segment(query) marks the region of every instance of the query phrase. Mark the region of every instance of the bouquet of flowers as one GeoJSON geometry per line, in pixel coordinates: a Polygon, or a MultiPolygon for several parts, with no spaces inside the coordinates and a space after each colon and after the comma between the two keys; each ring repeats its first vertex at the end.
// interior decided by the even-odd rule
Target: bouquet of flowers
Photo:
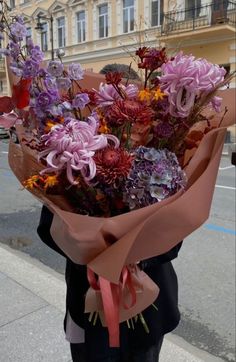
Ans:
{"type": "Polygon", "coordinates": [[[9,42],[6,49],[1,50],[8,58],[9,72],[19,79],[12,87],[12,97],[0,97],[0,112],[11,113],[9,120],[15,123],[19,144],[9,143],[9,162],[12,169],[23,185],[50,208],[54,214],[51,230],[52,237],[62,250],[75,262],[88,265],[88,276],[91,287],[86,296],[86,312],[99,313],[102,322],[108,326],[111,346],[119,345],[119,323],[139,313],[154,301],[158,294],[158,288],[145,273],[140,271],[137,264],[140,260],[166,252],[203,223],[208,216],[224,137],[225,128],[204,112],[206,107],[220,113],[221,100],[216,94],[217,89],[229,81],[225,76],[225,69],[181,52],[169,59],[165,49],[142,47],[136,51],[139,69],[143,69],[144,81],[137,83],[122,80],[122,74],[115,72],[106,74],[105,78],[85,75],[80,64],[63,65],[61,59],[43,62],[44,53],[29,39],[23,44],[26,31],[22,18],[18,16],[8,23],[3,2],[0,23],[0,30],[8,34],[9,42]]]}

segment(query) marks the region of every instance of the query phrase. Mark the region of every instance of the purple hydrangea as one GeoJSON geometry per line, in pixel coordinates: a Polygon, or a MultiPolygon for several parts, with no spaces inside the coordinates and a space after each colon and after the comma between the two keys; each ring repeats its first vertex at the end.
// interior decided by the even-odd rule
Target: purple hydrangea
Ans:
{"type": "Polygon", "coordinates": [[[82,68],[80,64],[77,64],[73,63],[69,65],[68,71],[68,75],[70,79],[75,80],[79,80],[83,79],[84,74],[84,70],[82,68]]]}
{"type": "Polygon", "coordinates": [[[49,62],[47,70],[49,74],[50,74],[55,77],[61,77],[63,73],[64,66],[63,65],[60,61],[54,60],[49,62]]]}
{"type": "Polygon", "coordinates": [[[74,98],[72,102],[73,107],[76,108],[84,109],[85,107],[90,101],[89,97],[87,93],[80,93],[78,94],[74,97],[74,98]]]}
{"type": "Polygon", "coordinates": [[[170,196],[186,186],[186,176],[179,164],[175,154],[165,149],[159,150],[152,148],[148,148],[141,146],[134,151],[134,161],[131,170],[123,188],[123,199],[125,203],[127,203],[130,209],[135,209],[147,206],[162,200],[170,196]]]}

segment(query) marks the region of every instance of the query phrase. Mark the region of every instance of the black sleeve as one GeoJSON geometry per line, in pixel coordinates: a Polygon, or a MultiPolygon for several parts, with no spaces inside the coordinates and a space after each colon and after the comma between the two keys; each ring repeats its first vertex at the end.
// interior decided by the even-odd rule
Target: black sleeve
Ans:
{"type": "MultiPolygon", "coordinates": [[[[60,254],[65,257],[67,257],[64,253],[57,245],[52,238],[50,233],[50,229],[52,222],[53,218],[53,214],[50,211],[46,206],[43,206],[39,225],[37,229],[38,234],[43,242],[49,246],[51,248],[60,254]]],[[[150,266],[154,266],[156,264],[162,264],[170,261],[174,259],[178,256],[178,253],[182,245],[182,241],[169,251],[168,252],[158,256],[150,258],[141,262],[142,268],[146,268],[150,266]]]]}
{"type": "Polygon", "coordinates": [[[179,251],[182,245],[183,241],[182,241],[179,243],[169,251],[161,255],[147,259],[143,261],[141,261],[141,267],[142,269],[146,269],[150,267],[152,267],[158,264],[163,264],[169,262],[174,259],[177,258],[179,251]]]}
{"type": "Polygon", "coordinates": [[[37,232],[42,241],[48,246],[58,253],[65,257],[67,257],[64,253],[57,245],[52,238],[50,232],[50,228],[52,223],[53,217],[53,215],[49,209],[45,206],[43,206],[41,213],[41,215],[39,225],[37,229],[37,232]]]}

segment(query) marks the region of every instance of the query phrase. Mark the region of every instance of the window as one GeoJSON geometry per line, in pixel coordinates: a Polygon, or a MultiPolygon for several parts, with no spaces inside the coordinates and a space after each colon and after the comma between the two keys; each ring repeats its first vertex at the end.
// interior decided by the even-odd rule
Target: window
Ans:
{"type": "Polygon", "coordinates": [[[11,9],[14,9],[15,7],[15,0],[10,0],[9,4],[11,9]]]}
{"type": "Polygon", "coordinates": [[[86,40],[85,29],[86,31],[85,24],[85,11],[81,11],[76,14],[77,18],[77,39],[78,43],[84,42],[86,40]]]}
{"type": "Polygon", "coordinates": [[[4,81],[0,80],[0,92],[3,92],[3,82],[4,81]]]}
{"type": "Polygon", "coordinates": [[[98,7],[99,15],[99,38],[103,38],[108,37],[108,5],[106,4],[104,4],[98,7]]]}
{"type": "Polygon", "coordinates": [[[65,17],[61,17],[57,19],[57,24],[58,40],[58,47],[60,48],[65,47],[66,43],[65,38],[65,17]]]}
{"type": "Polygon", "coordinates": [[[126,33],[127,33],[134,30],[134,0],[123,0],[123,32],[126,33]]]}
{"type": "Polygon", "coordinates": [[[219,10],[226,10],[228,7],[228,2],[230,1],[226,0],[214,0],[213,3],[213,9],[214,11],[219,10]]]}
{"type": "Polygon", "coordinates": [[[200,15],[201,7],[201,0],[187,0],[185,1],[186,13],[186,19],[191,19],[196,18],[200,15]]]}
{"type": "Polygon", "coordinates": [[[28,28],[25,30],[27,30],[26,39],[26,45],[29,38],[30,40],[32,37],[32,29],[30,27],[26,27],[28,28]]]}
{"type": "Polygon", "coordinates": [[[48,49],[48,25],[47,23],[43,23],[42,25],[41,38],[41,47],[42,51],[47,51],[48,49]]]}
{"type": "Polygon", "coordinates": [[[161,25],[163,18],[163,0],[151,0],[151,26],[157,26],[161,25]]]}

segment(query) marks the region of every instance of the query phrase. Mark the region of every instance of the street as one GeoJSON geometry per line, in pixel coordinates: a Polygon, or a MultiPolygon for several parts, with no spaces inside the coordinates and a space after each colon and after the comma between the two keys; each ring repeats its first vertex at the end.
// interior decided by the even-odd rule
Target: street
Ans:
{"type": "MultiPolygon", "coordinates": [[[[230,160],[226,157],[222,157],[210,217],[205,224],[186,239],[183,245],[178,258],[173,263],[179,278],[179,303],[182,316],[182,321],[174,333],[182,337],[191,344],[227,361],[234,361],[235,324],[235,167],[230,164],[230,160]]],[[[21,187],[9,168],[7,158],[8,140],[0,140],[0,241],[31,255],[57,271],[63,274],[65,263],[64,259],[49,249],[37,237],[36,230],[39,219],[41,204],[28,192],[21,187]]]]}

